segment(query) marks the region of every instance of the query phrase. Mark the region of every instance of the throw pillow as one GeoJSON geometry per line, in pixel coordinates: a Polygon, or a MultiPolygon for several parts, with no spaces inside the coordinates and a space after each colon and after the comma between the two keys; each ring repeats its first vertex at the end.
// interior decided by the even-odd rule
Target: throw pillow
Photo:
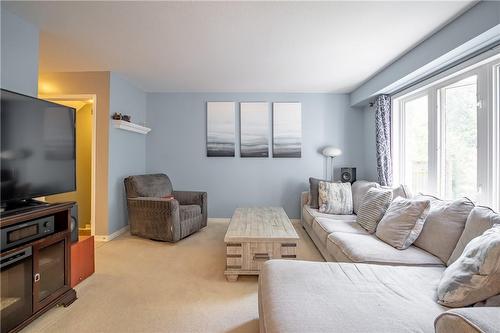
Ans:
{"type": "Polygon", "coordinates": [[[408,248],[415,240],[419,235],[421,231],[430,206],[430,201],[422,199],[407,199],[400,197],[396,197],[391,203],[384,216],[378,225],[376,231],[376,236],[380,239],[398,249],[402,250],[408,248]]]}
{"type": "Polygon", "coordinates": [[[412,196],[412,194],[408,186],[402,184],[396,187],[384,186],[380,186],[380,188],[384,189],[388,189],[392,190],[393,194],[393,199],[399,197],[407,198],[411,198],[412,196]]]}
{"type": "Polygon", "coordinates": [[[463,252],[466,246],[472,239],[477,237],[483,234],[487,230],[491,228],[494,224],[500,224],[500,214],[496,213],[491,209],[487,207],[478,206],[473,208],[468,217],[465,224],[465,227],[457,243],[455,248],[452,253],[447,263],[448,267],[449,266],[458,259],[458,258],[463,252]]]}
{"type": "Polygon", "coordinates": [[[376,188],[380,185],[375,182],[370,182],[363,180],[357,180],[359,181],[355,181],[352,185],[353,205],[353,211],[356,215],[357,214],[362,201],[364,197],[370,188],[376,188]]]}
{"type": "Polygon", "coordinates": [[[319,183],[319,211],[322,213],[342,215],[349,215],[353,213],[353,207],[351,185],[350,183],[333,183],[321,181],[319,183]]]}
{"type": "Polygon", "coordinates": [[[377,225],[383,217],[393,198],[393,193],[391,189],[384,189],[370,188],[364,197],[361,205],[358,211],[357,218],[357,222],[365,229],[370,233],[374,233],[376,231],[377,225]]]}
{"type": "Polygon", "coordinates": [[[319,207],[319,198],[318,200],[319,192],[319,182],[323,181],[325,182],[329,182],[328,180],[324,180],[316,178],[310,177],[309,180],[309,185],[310,189],[309,190],[310,196],[309,201],[309,205],[311,208],[318,209],[319,207]]]}
{"type": "Polygon", "coordinates": [[[447,263],[463,231],[470,212],[475,206],[468,198],[462,198],[451,201],[444,201],[431,196],[423,195],[419,195],[418,198],[430,200],[431,203],[429,213],[424,223],[423,228],[419,236],[414,243],[414,245],[432,254],[441,259],[443,263],[447,263]]]}
{"type": "Polygon", "coordinates": [[[495,225],[480,236],[471,240],[460,257],[445,270],[437,288],[438,303],[448,307],[464,307],[487,299],[500,293],[500,225],[495,225]]]}

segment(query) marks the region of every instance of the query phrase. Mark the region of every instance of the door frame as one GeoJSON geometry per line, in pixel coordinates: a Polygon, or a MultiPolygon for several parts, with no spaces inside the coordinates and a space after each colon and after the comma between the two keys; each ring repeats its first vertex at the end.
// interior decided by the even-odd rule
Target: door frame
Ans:
{"type": "Polygon", "coordinates": [[[91,154],[92,158],[91,169],[91,234],[94,237],[96,228],[95,211],[96,183],[95,185],[96,175],[96,145],[97,105],[97,94],[41,94],[37,97],[54,102],[61,101],[92,101],[93,106],[92,113],[92,117],[91,154]]]}

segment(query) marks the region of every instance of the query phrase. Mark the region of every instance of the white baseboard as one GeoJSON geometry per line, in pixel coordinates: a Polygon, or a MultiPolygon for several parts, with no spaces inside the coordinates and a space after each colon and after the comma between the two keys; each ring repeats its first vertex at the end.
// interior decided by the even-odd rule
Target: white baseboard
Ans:
{"type": "Polygon", "coordinates": [[[127,225],[122,228],[109,235],[95,235],[94,237],[95,241],[101,241],[105,242],[110,241],[125,233],[129,230],[129,225],[127,225]]]}

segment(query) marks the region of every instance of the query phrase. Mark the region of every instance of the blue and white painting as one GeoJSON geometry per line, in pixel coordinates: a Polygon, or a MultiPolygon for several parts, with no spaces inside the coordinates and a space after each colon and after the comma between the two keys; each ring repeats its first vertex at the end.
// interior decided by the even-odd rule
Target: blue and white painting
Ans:
{"type": "Polygon", "coordinates": [[[268,103],[262,102],[245,102],[240,104],[240,157],[269,157],[269,107],[268,103]]]}
{"type": "Polygon", "coordinates": [[[207,102],[207,157],[235,157],[235,102],[207,102]]]}
{"type": "Polygon", "coordinates": [[[301,103],[273,103],[273,157],[281,158],[301,158],[301,153],[302,129],[301,103]]]}

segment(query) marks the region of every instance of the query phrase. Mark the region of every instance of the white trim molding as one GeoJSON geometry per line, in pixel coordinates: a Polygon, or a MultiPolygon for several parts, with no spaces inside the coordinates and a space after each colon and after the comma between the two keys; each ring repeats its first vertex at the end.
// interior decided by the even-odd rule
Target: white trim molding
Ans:
{"type": "Polygon", "coordinates": [[[122,228],[109,235],[95,235],[95,241],[98,241],[107,242],[112,240],[129,231],[129,225],[127,225],[122,228]]]}

